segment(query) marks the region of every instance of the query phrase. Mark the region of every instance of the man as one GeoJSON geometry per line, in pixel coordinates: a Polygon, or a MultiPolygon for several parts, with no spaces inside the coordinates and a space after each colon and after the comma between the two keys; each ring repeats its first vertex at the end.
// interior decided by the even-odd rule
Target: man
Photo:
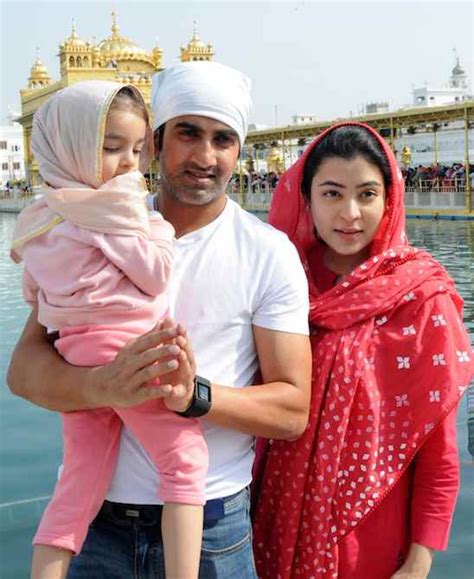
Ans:
{"type": "MultiPolygon", "coordinates": [[[[161,174],[161,188],[157,207],[176,230],[175,265],[169,290],[170,314],[186,326],[187,334],[171,322],[127,345],[111,365],[89,369],[68,366],[49,347],[33,313],[15,351],[8,377],[11,391],[49,409],[65,411],[106,406],[126,406],[164,395],[168,409],[192,416],[201,416],[210,456],[200,578],[255,578],[251,541],[248,488],[251,478],[253,435],[287,439],[298,437],[306,427],[309,402],[310,360],[307,320],[308,305],[306,279],[296,251],[285,236],[246,212],[226,197],[225,191],[246,136],[250,106],[249,81],[242,73],[216,63],[182,63],[155,76],[152,99],[155,118],[155,141],[161,174]],[[145,383],[159,375],[163,388],[149,388],[145,383]],[[169,340],[175,339],[181,348],[178,355],[169,340]],[[261,380],[252,386],[259,367],[261,380]],[[195,381],[195,357],[198,375],[195,381]]],[[[91,527],[82,553],[72,562],[69,578],[164,577],[156,472],[148,457],[129,432],[124,429],[116,472],[106,502],[91,527]]]]}

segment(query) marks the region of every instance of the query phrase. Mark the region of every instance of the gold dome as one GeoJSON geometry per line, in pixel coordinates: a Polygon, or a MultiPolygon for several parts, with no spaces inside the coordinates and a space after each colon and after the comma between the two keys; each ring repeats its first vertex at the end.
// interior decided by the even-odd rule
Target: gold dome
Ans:
{"type": "Polygon", "coordinates": [[[71,35],[60,45],[60,49],[74,50],[75,49],[84,49],[88,48],[88,43],[85,42],[77,35],[75,27],[74,18],[72,21],[72,26],[71,35]]]}
{"type": "Polygon", "coordinates": [[[112,34],[98,45],[98,47],[101,53],[108,56],[135,57],[148,57],[148,53],[139,47],[131,40],[119,34],[119,28],[117,24],[116,13],[114,10],[112,13],[113,20],[112,29],[112,34]]]}
{"type": "Polygon", "coordinates": [[[41,60],[39,54],[39,49],[37,49],[37,58],[31,69],[30,73],[29,82],[29,88],[38,88],[50,84],[51,78],[46,67],[41,60]]]}
{"type": "Polygon", "coordinates": [[[38,77],[45,76],[43,75],[48,75],[48,72],[46,67],[42,62],[40,58],[38,57],[31,69],[31,76],[38,77]]]}
{"type": "Polygon", "coordinates": [[[188,45],[188,49],[201,49],[201,50],[206,48],[206,46],[201,40],[197,33],[197,31],[195,28],[193,35],[193,36],[188,45]]]}
{"type": "Polygon", "coordinates": [[[213,47],[211,43],[206,44],[202,42],[197,33],[197,26],[195,21],[194,24],[194,30],[193,35],[187,46],[188,47],[180,46],[181,56],[181,61],[186,62],[200,60],[211,60],[214,54],[213,47]]]}

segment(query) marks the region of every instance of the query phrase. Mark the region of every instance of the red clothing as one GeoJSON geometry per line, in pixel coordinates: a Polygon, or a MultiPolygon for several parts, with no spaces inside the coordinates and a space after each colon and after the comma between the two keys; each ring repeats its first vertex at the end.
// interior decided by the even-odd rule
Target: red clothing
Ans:
{"type": "Polygon", "coordinates": [[[313,236],[313,220],[301,192],[301,181],[306,158],[326,133],[320,135],[281,180],[273,198],[269,222],[286,232],[297,248],[308,276],[312,335],[313,377],[309,425],[302,437],[294,442],[274,441],[267,454],[255,512],[254,530],[257,571],[262,579],[332,579],[344,576],[361,579],[382,579],[391,575],[400,565],[411,541],[428,542],[427,546],[445,548],[458,482],[458,472],[451,459],[456,437],[446,437],[446,422],[472,377],[474,366],[469,337],[461,324],[462,301],[446,271],[430,255],[408,245],[404,229],[403,180],[391,149],[375,131],[364,126],[376,138],[389,163],[392,181],[386,192],[386,210],[371,245],[369,258],[333,286],[334,278],[324,265],[325,244],[313,236]],[[437,445],[446,446],[444,454],[437,445]]]}
{"type": "Polygon", "coordinates": [[[414,542],[433,549],[442,550],[446,549],[459,485],[459,463],[456,442],[456,413],[454,409],[440,425],[419,451],[415,460],[377,509],[370,514],[365,521],[339,543],[339,579],[388,579],[405,560],[410,544],[414,542]]]}

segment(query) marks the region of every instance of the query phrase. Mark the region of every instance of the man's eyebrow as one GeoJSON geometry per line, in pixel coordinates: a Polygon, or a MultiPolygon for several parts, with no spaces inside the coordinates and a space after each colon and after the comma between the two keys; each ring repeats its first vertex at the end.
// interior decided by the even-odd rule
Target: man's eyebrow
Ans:
{"type": "Polygon", "coordinates": [[[198,131],[202,131],[203,129],[197,125],[190,122],[183,121],[179,121],[174,127],[175,128],[181,128],[193,130],[198,131]]]}
{"type": "MultiPolygon", "coordinates": [[[[175,124],[173,128],[192,130],[198,132],[203,132],[205,129],[196,124],[186,121],[181,121],[175,124]]],[[[239,138],[237,133],[234,129],[230,128],[228,129],[219,129],[214,132],[215,136],[226,137],[239,138]]]]}
{"type": "Polygon", "coordinates": [[[230,128],[228,129],[221,129],[216,131],[216,135],[220,136],[224,136],[229,137],[238,138],[238,135],[236,131],[230,128]]]}

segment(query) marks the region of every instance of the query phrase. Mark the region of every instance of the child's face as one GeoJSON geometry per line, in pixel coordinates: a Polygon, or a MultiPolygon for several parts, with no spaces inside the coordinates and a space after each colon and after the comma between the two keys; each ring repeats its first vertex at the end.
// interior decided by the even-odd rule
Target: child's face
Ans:
{"type": "Polygon", "coordinates": [[[136,113],[132,111],[111,110],[107,117],[103,147],[103,155],[102,176],[104,183],[117,176],[133,171],[137,170],[139,166],[140,154],[145,142],[146,130],[146,121],[136,113]]]}

